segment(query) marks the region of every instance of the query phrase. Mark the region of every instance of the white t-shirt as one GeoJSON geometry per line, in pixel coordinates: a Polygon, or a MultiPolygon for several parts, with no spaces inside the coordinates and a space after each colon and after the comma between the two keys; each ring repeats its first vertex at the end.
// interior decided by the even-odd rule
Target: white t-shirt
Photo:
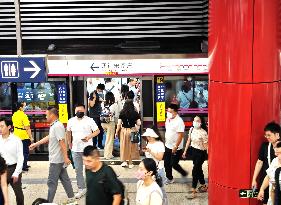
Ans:
{"type": "Polygon", "coordinates": [[[112,116],[111,121],[117,121],[119,117],[119,110],[118,105],[119,104],[115,103],[113,104],[109,107],[110,113],[111,113],[113,117],[112,116]]]}
{"type": "MultiPolygon", "coordinates": [[[[280,166],[278,161],[278,157],[277,157],[275,158],[274,158],[269,166],[269,167],[266,171],[267,174],[269,178],[269,187],[270,191],[272,189],[272,185],[275,184],[275,173],[276,169],[280,166]]],[[[273,205],[273,203],[274,199],[271,199],[271,195],[269,193],[269,199],[267,204],[269,205],[273,205]]],[[[279,183],[281,183],[281,175],[279,175],[279,183]]]]}
{"type": "Polygon", "coordinates": [[[206,149],[204,146],[204,144],[208,143],[208,136],[207,132],[203,129],[202,128],[200,129],[191,128],[190,134],[191,136],[191,146],[197,149],[203,150],[207,150],[206,149]]]}
{"type": "MultiPolygon", "coordinates": [[[[152,152],[157,154],[158,153],[163,153],[165,152],[165,148],[164,143],[160,141],[156,141],[155,143],[148,143],[146,147],[150,149],[151,151],[152,152]]],[[[155,160],[156,164],[157,164],[159,169],[165,168],[164,167],[164,161],[162,160],[160,161],[153,157],[149,152],[145,152],[146,159],[147,158],[151,158],[155,160]]]]}
{"type": "MultiPolygon", "coordinates": [[[[173,148],[176,144],[178,137],[178,133],[184,133],[185,127],[184,123],[182,119],[178,114],[174,119],[167,119],[165,125],[166,129],[165,138],[165,146],[169,149],[173,149],[173,148]]],[[[183,139],[179,145],[178,150],[183,149],[183,139]]]]}
{"type": "Polygon", "coordinates": [[[72,133],[73,140],[72,143],[72,151],[75,152],[83,152],[84,148],[89,145],[93,145],[92,140],[87,141],[89,142],[84,142],[80,139],[86,138],[84,137],[91,135],[94,131],[98,130],[98,127],[93,119],[87,116],[84,116],[80,121],[76,116],[69,119],[67,126],[67,131],[71,131],[72,133]]]}
{"type": "Polygon", "coordinates": [[[136,203],[136,205],[162,205],[163,197],[162,191],[158,184],[155,182],[154,182],[149,186],[145,186],[143,180],[139,180],[137,183],[136,203]]]}

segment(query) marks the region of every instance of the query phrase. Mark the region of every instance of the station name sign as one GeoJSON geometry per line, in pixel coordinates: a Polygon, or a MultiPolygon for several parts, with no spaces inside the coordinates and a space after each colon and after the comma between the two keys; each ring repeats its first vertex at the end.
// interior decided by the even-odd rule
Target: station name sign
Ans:
{"type": "Polygon", "coordinates": [[[121,60],[47,60],[48,71],[49,69],[48,75],[68,75],[73,76],[80,75],[78,76],[105,75],[143,75],[184,74],[203,74],[208,73],[208,58],[191,58],[187,59],[143,59],[121,60]]]}

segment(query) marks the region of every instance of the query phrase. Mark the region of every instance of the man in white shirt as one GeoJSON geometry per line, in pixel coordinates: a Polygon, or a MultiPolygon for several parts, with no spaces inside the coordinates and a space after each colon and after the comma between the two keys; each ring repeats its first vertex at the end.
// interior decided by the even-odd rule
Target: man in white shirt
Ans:
{"type": "Polygon", "coordinates": [[[75,197],[77,199],[81,197],[86,194],[86,189],[85,182],[83,174],[83,149],[89,145],[93,145],[92,138],[97,136],[100,132],[99,128],[93,119],[85,115],[85,105],[81,104],[75,105],[75,112],[76,116],[69,119],[67,126],[67,138],[69,146],[72,151],[72,155],[75,167],[76,174],[77,184],[79,190],[75,197]]]}
{"type": "Polygon", "coordinates": [[[11,185],[13,189],[16,196],[17,205],[24,205],[24,197],[22,189],[22,182],[21,184],[23,161],[24,161],[23,150],[23,146],[21,140],[10,132],[10,131],[12,127],[12,121],[8,119],[4,118],[0,118],[0,128],[2,135],[0,135],[0,154],[5,160],[8,168],[7,169],[7,183],[11,185]]]}
{"type": "Polygon", "coordinates": [[[167,110],[167,119],[165,125],[166,130],[165,137],[165,146],[164,163],[166,175],[167,179],[166,184],[170,184],[174,182],[173,176],[172,173],[172,167],[182,175],[182,177],[186,177],[188,173],[179,165],[179,161],[182,155],[183,143],[183,139],[185,127],[184,123],[182,119],[178,114],[178,106],[175,104],[170,104],[167,110]]]}
{"type": "Polygon", "coordinates": [[[71,182],[67,172],[67,167],[71,162],[67,154],[67,148],[65,144],[65,130],[64,126],[58,119],[58,110],[55,108],[47,108],[46,115],[47,121],[50,125],[49,135],[45,137],[39,141],[30,145],[29,149],[32,150],[38,146],[42,144],[49,143],[49,159],[50,163],[48,181],[47,183],[48,187],[48,197],[47,199],[49,203],[53,202],[56,192],[59,178],[61,182],[69,199],[68,202],[73,202],[74,195],[71,182]]]}

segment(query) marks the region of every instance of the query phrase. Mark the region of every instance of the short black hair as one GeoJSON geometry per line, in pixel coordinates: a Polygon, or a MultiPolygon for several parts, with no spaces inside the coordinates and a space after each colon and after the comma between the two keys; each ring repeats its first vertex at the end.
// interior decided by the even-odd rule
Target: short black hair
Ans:
{"type": "Polygon", "coordinates": [[[5,122],[6,126],[11,126],[12,128],[13,125],[12,120],[9,118],[2,117],[1,119],[0,117],[0,122],[4,121],[5,122]]]}
{"type": "Polygon", "coordinates": [[[105,85],[100,83],[97,85],[97,89],[104,90],[105,89],[105,85]]]}
{"type": "Polygon", "coordinates": [[[24,107],[25,102],[17,102],[16,105],[16,109],[19,110],[19,109],[24,107]]]}
{"type": "Polygon", "coordinates": [[[112,80],[112,78],[104,78],[105,83],[111,82],[112,80]]]}
{"type": "Polygon", "coordinates": [[[278,133],[280,134],[281,129],[279,124],[273,121],[271,122],[270,122],[265,126],[264,131],[269,131],[275,134],[278,133]]]}
{"type": "Polygon", "coordinates": [[[58,109],[54,107],[48,107],[47,110],[51,113],[57,116],[58,118],[59,114],[58,109]]]}
{"type": "Polygon", "coordinates": [[[5,173],[7,169],[7,165],[5,160],[0,154],[0,176],[4,173],[5,173]]]}
{"type": "Polygon", "coordinates": [[[98,150],[95,146],[89,145],[88,146],[84,148],[83,155],[84,156],[88,157],[89,156],[96,157],[100,157],[100,154],[98,150]]]}
{"type": "Polygon", "coordinates": [[[167,107],[171,109],[172,109],[176,112],[178,112],[179,107],[178,106],[177,104],[171,104],[167,107]]]}
{"type": "Polygon", "coordinates": [[[132,90],[128,92],[127,93],[126,97],[129,99],[132,99],[133,100],[135,96],[134,92],[132,90]]]}
{"type": "Polygon", "coordinates": [[[83,107],[85,110],[85,105],[82,103],[77,103],[75,106],[75,108],[79,107],[83,107]]]}

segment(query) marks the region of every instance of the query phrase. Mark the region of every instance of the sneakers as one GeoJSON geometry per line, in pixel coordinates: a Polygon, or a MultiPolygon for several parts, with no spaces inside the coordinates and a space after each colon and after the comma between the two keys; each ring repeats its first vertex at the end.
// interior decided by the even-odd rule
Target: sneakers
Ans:
{"type": "Polygon", "coordinates": [[[174,182],[174,179],[170,180],[168,178],[165,182],[166,185],[171,184],[175,183],[174,182]]]}
{"type": "Polygon", "coordinates": [[[85,195],[86,193],[86,189],[79,189],[78,193],[74,195],[76,196],[73,196],[76,198],[74,199],[79,199],[85,195]]]}
{"type": "Polygon", "coordinates": [[[122,163],[121,166],[122,167],[127,167],[128,165],[128,163],[126,161],[122,163]]]}
{"type": "Polygon", "coordinates": [[[74,199],[76,198],[69,198],[62,204],[71,205],[78,205],[78,202],[74,199]]]}
{"type": "Polygon", "coordinates": [[[131,164],[127,167],[130,169],[131,169],[135,166],[132,164],[131,164]]]}

